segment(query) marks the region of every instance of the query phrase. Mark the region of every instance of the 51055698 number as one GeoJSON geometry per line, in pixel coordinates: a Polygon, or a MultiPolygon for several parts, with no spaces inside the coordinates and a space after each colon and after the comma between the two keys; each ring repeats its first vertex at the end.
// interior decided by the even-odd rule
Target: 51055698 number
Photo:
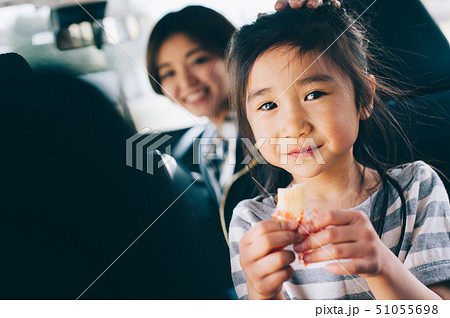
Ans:
{"type": "Polygon", "coordinates": [[[408,305],[376,305],[376,314],[383,314],[387,315],[392,314],[403,314],[410,315],[414,314],[417,315],[426,314],[424,315],[431,314],[438,314],[438,305],[415,305],[412,304],[408,305]]]}

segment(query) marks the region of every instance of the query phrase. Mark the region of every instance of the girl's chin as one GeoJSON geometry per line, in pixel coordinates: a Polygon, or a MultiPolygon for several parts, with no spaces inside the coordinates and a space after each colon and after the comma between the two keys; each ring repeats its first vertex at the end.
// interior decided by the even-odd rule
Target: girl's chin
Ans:
{"type": "Polygon", "coordinates": [[[305,160],[304,162],[300,164],[300,163],[289,165],[285,165],[282,168],[289,172],[290,174],[299,178],[312,178],[318,175],[322,170],[315,160],[305,160]]]}

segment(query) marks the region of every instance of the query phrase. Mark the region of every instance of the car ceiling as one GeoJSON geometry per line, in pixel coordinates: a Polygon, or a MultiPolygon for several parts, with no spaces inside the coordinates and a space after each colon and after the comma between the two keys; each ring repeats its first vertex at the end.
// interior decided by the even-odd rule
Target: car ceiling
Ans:
{"type": "MultiPolygon", "coordinates": [[[[59,7],[67,5],[72,5],[78,3],[97,2],[100,0],[30,0],[0,0],[0,7],[11,6],[15,5],[28,4],[34,4],[36,7],[49,6],[53,8],[55,7],[59,7]]],[[[117,0],[110,0],[107,2],[112,2],[117,0]]]]}

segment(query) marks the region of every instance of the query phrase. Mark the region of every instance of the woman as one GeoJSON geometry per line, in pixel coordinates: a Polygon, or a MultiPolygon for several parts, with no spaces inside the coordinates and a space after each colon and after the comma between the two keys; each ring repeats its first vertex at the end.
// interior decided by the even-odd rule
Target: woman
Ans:
{"type": "Polygon", "coordinates": [[[167,14],[155,25],[149,40],[147,55],[148,68],[151,84],[155,92],[168,97],[197,116],[207,116],[217,128],[224,122],[229,110],[228,101],[229,88],[226,82],[226,77],[224,56],[227,44],[235,30],[234,26],[220,14],[210,9],[200,6],[188,6],[180,11],[167,14]]]}
{"type": "Polygon", "coordinates": [[[151,85],[156,93],[166,96],[196,116],[207,116],[210,122],[205,125],[200,125],[178,131],[168,132],[171,136],[172,154],[177,160],[185,165],[188,170],[200,173],[213,197],[221,208],[221,221],[225,236],[231,213],[229,213],[240,200],[255,196],[254,187],[248,178],[239,178],[249,170],[243,162],[242,146],[237,141],[237,130],[232,122],[228,98],[230,91],[227,79],[224,57],[228,42],[235,30],[234,26],[224,17],[213,10],[200,6],[189,6],[179,11],[167,14],[156,24],[150,36],[147,53],[147,64],[151,85]],[[239,191],[229,195],[231,186],[239,191]]]}

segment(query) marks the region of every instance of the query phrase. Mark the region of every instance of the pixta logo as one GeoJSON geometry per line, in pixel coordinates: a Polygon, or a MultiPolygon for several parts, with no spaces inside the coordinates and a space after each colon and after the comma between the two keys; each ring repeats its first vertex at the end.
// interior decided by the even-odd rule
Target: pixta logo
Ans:
{"type": "MultiPolygon", "coordinates": [[[[126,140],[126,165],[147,173],[153,175],[155,166],[154,162],[154,158],[158,158],[157,168],[164,166],[168,161],[173,159],[171,156],[164,156],[155,156],[155,150],[173,137],[148,128],[144,128],[126,140]]],[[[170,155],[172,146],[168,145],[163,152],[170,155]]]]}

